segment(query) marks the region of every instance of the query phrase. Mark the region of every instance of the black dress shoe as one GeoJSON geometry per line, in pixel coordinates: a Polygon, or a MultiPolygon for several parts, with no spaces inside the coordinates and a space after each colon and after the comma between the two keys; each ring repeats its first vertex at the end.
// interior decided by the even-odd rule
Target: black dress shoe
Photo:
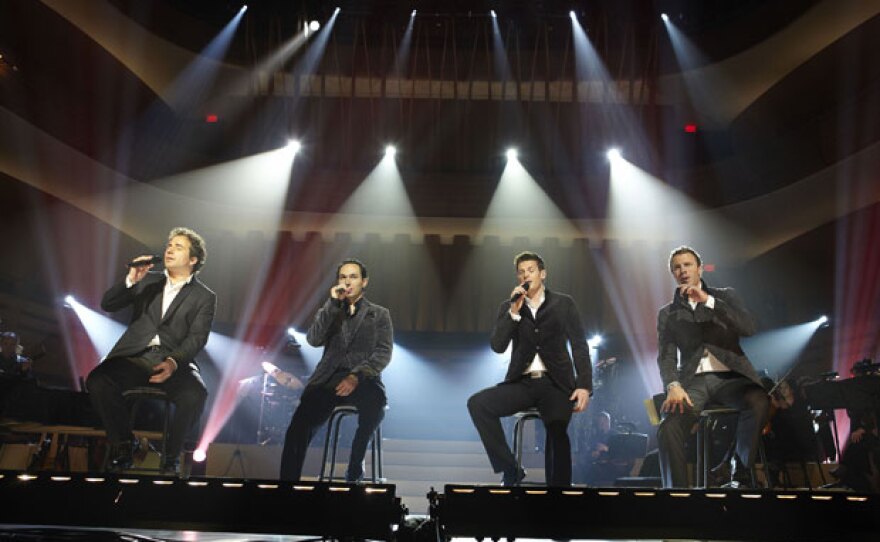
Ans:
{"type": "Polygon", "coordinates": [[[501,485],[506,487],[517,486],[525,479],[526,475],[526,471],[519,467],[517,471],[504,472],[501,485]]]}
{"type": "Polygon", "coordinates": [[[134,460],[134,454],[136,445],[131,441],[127,441],[112,446],[111,451],[111,458],[108,464],[108,469],[114,471],[120,471],[128,469],[132,467],[134,460]]]}

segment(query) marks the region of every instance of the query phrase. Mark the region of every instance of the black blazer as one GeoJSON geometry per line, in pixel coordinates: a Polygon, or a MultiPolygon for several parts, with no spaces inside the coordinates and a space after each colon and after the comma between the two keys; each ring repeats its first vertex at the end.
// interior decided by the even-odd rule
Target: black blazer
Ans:
{"type": "Polygon", "coordinates": [[[386,308],[369,302],[366,298],[362,298],[358,309],[346,333],[342,323],[346,315],[342,304],[335,300],[328,299],[316,315],[307,333],[307,342],[314,347],[324,346],[322,357],[309,381],[309,385],[318,385],[328,383],[334,375],[353,373],[361,379],[368,378],[375,379],[381,387],[380,372],[390,363],[393,345],[393,331],[390,313],[386,308]]]}
{"type": "Polygon", "coordinates": [[[132,314],[129,326],[106,358],[131,356],[144,350],[152,338],[158,334],[162,345],[170,350],[168,356],[173,358],[181,369],[188,366],[194,370],[198,369],[194,359],[207,343],[216,308],[216,295],[195,277],[179,291],[163,317],[161,313],[163,291],[167,279],[164,273],[150,272],[139,282],[128,289],[124,281],[114,285],[103,296],[101,306],[104,311],[113,312],[132,306],[132,314]]]}
{"type": "Polygon", "coordinates": [[[676,288],[672,302],[661,309],[658,315],[658,341],[659,345],[658,364],[664,387],[675,380],[686,387],[693,377],[705,349],[709,350],[715,357],[733,371],[747,377],[760,385],[760,379],[751,363],[741,348],[739,341],[740,337],[754,335],[756,328],[755,321],[733,288],[709,288],[703,281],[703,289],[716,300],[713,310],[700,303],[692,310],[686,298],[679,295],[676,288]],[[681,366],[678,368],[678,351],[681,351],[681,366]]]}
{"type": "Polygon", "coordinates": [[[580,316],[573,299],[569,295],[553,292],[545,287],[545,300],[534,317],[526,306],[520,311],[521,321],[515,322],[509,313],[511,304],[509,299],[500,305],[496,322],[490,340],[492,349],[498,353],[504,353],[512,340],[513,348],[505,382],[515,381],[521,377],[533,360],[536,354],[540,354],[541,359],[547,368],[550,378],[569,394],[577,387],[592,391],[592,365],[580,316]],[[570,343],[574,360],[568,351],[566,342],[570,343]]]}

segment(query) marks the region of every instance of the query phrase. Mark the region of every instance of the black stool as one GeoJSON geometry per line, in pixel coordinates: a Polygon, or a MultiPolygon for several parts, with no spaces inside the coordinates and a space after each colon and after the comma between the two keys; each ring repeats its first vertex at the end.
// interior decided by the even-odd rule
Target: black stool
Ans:
{"type": "Polygon", "coordinates": [[[165,391],[157,387],[149,386],[139,386],[127,390],[122,393],[123,397],[126,401],[131,403],[130,412],[130,422],[133,426],[136,420],[139,408],[142,402],[146,400],[155,400],[161,402],[163,406],[163,419],[161,449],[161,455],[158,467],[154,468],[148,467],[138,467],[130,470],[162,471],[162,464],[166,459],[166,454],[170,423],[172,412],[172,403],[171,399],[165,391]]]}
{"type": "MultiPolygon", "coordinates": [[[[739,414],[740,410],[733,408],[711,408],[700,411],[697,434],[697,458],[695,486],[699,488],[707,488],[711,457],[711,437],[712,427],[720,417],[739,414]]],[[[767,464],[763,442],[760,436],[757,443],[759,458],[765,469],[767,464]]],[[[757,487],[756,467],[749,468],[752,486],[757,487]]],[[[768,481],[770,476],[765,471],[765,476],[768,481]]]]}
{"type": "MultiPolygon", "coordinates": [[[[342,420],[348,416],[358,416],[358,408],[353,405],[338,405],[332,412],[328,421],[323,451],[319,481],[333,481],[335,470],[340,428],[342,420]],[[330,457],[330,463],[329,474],[327,474],[327,463],[328,453],[330,457]]],[[[381,428],[381,423],[376,429],[371,439],[371,473],[370,480],[374,483],[380,483],[384,480],[382,471],[381,428]]]]}
{"type": "Polygon", "coordinates": [[[541,416],[537,408],[534,407],[514,414],[515,422],[513,430],[513,452],[516,458],[517,472],[522,469],[523,447],[523,435],[525,423],[530,420],[541,420],[541,416]]]}

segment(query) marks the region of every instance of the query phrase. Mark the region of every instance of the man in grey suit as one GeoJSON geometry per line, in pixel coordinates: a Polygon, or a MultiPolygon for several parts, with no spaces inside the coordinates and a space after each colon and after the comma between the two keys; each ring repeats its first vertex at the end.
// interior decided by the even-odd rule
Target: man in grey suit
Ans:
{"type": "Polygon", "coordinates": [[[362,481],[364,474],[363,462],[369,440],[383,418],[387,398],[379,374],[390,363],[393,341],[392,321],[388,310],[367,300],[363,295],[369,279],[365,265],[356,259],[347,259],[338,266],[336,276],[337,284],[331,288],[329,298],[318,312],[307,334],[307,340],[311,346],[325,346],[322,358],[304,390],[298,407],[294,413],[286,435],[281,461],[280,476],[282,480],[299,480],[309,443],[317,430],[329,417],[334,408],[340,404],[352,404],[358,408],[358,426],[352,444],[350,458],[345,481],[354,482],[362,481]]]}
{"type": "Polygon", "coordinates": [[[207,396],[207,391],[194,358],[207,343],[216,308],[216,295],[195,276],[206,261],[205,241],[196,232],[187,228],[175,228],[170,233],[163,258],[165,273],[150,272],[152,256],[140,256],[132,262],[127,276],[104,294],[101,304],[105,311],[117,311],[131,306],[132,312],[130,325],[104,360],[88,375],[87,386],[92,404],[102,420],[112,447],[109,468],[122,471],[132,465],[134,446],[129,414],[122,393],[134,387],[155,386],[167,392],[175,406],[162,469],[175,474],[179,468],[179,457],[187,432],[202,413],[207,396]]]}
{"type": "Polygon", "coordinates": [[[702,279],[702,259],[693,248],[682,246],[672,251],[669,262],[670,270],[677,285],[672,302],[661,309],[658,315],[659,371],[668,395],[661,408],[666,415],[658,430],[661,470],[665,487],[688,487],[687,461],[684,447],[699,412],[708,404],[739,409],[736,452],[747,469],[754,465],[760,433],[767,419],[769,400],[758,375],[740,346],[739,337],[754,335],[756,324],[733,288],[709,288],[702,279]]]}

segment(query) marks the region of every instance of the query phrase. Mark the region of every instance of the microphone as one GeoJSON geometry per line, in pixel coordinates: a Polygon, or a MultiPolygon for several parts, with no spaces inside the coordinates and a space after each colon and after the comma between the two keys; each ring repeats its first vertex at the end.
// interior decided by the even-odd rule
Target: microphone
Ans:
{"type": "MultiPolygon", "coordinates": [[[[522,294],[516,293],[518,294],[515,294],[511,297],[510,302],[513,303],[517,302],[523,294],[522,294]]],[[[528,291],[530,287],[530,281],[527,281],[522,284],[522,288],[528,291]]]]}
{"type": "Polygon", "coordinates": [[[338,295],[346,293],[346,288],[341,286],[340,286],[335,289],[336,294],[338,295]]]}
{"type": "Polygon", "coordinates": [[[132,268],[143,267],[148,266],[152,264],[157,264],[162,263],[163,259],[160,255],[155,255],[147,261],[147,259],[129,262],[126,265],[127,267],[132,268]]]}

